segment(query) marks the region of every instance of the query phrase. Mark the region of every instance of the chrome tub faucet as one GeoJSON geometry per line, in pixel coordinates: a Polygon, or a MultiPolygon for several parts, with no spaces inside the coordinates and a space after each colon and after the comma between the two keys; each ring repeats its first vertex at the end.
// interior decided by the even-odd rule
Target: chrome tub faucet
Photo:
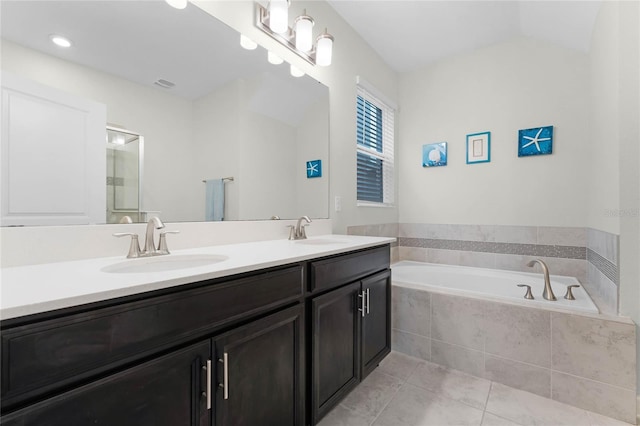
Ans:
{"type": "Polygon", "coordinates": [[[549,270],[546,264],[540,259],[535,259],[527,263],[527,267],[533,267],[536,263],[540,264],[543,271],[545,288],[543,292],[543,298],[547,300],[553,301],[557,300],[554,294],[551,286],[549,274],[549,270]]]}

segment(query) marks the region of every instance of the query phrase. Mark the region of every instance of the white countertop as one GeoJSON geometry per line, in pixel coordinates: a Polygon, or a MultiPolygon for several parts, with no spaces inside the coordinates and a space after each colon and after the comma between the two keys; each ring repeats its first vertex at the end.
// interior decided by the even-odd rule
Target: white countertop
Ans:
{"type": "Polygon", "coordinates": [[[227,260],[209,265],[161,272],[129,273],[114,273],[102,272],[103,268],[125,261],[138,262],[145,259],[127,259],[123,256],[5,268],[1,269],[0,308],[0,319],[7,319],[161,289],[199,281],[227,276],[311,259],[394,242],[395,238],[336,235],[324,235],[310,238],[309,242],[316,240],[323,244],[305,244],[298,241],[278,240],[215,246],[193,249],[172,251],[170,256],[195,254],[228,256],[227,260]]]}

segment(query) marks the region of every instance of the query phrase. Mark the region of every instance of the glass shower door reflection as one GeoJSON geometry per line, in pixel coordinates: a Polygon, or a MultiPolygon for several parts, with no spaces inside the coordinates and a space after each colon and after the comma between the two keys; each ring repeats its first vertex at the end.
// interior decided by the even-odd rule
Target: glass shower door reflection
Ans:
{"type": "Polygon", "coordinates": [[[134,222],[141,222],[143,218],[140,214],[140,194],[142,170],[143,136],[123,129],[107,127],[107,223],[119,223],[126,220],[126,215],[134,222]]]}

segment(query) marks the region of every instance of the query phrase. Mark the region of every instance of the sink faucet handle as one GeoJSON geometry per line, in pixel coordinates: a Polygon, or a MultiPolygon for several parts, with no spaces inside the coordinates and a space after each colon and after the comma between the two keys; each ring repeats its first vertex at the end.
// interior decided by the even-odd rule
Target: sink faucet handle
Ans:
{"type": "Polygon", "coordinates": [[[576,288],[581,286],[579,285],[569,285],[568,287],[567,285],[566,293],[564,296],[565,299],[570,300],[575,300],[575,298],[572,292],[572,288],[576,288]]]}
{"type": "Polygon", "coordinates": [[[122,237],[131,236],[131,241],[129,251],[126,257],[129,258],[135,258],[140,257],[141,251],[139,243],[138,236],[136,233],[115,233],[112,235],[119,238],[122,237]]]}
{"type": "Polygon", "coordinates": [[[158,249],[159,254],[170,254],[166,241],[166,234],[177,234],[181,232],[177,230],[173,230],[175,231],[165,231],[160,233],[159,241],[157,251],[158,249]]]}
{"type": "Polygon", "coordinates": [[[534,296],[532,295],[531,286],[529,285],[523,284],[519,284],[516,286],[521,287],[525,287],[527,288],[526,293],[524,297],[526,299],[534,299],[534,296]]]}
{"type": "Polygon", "coordinates": [[[287,225],[287,228],[289,228],[289,235],[288,239],[291,240],[297,239],[295,237],[295,230],[296,226],[294,225],[287,225]]]}

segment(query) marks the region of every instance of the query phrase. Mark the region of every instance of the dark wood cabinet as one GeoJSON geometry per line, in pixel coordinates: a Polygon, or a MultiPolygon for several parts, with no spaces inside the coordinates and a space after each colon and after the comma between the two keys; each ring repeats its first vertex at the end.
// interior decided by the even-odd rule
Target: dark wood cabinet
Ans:
{"type": "Polygon", "coordinates": [[[291,426],[304,424],[304,380],[305,374],[303,305],[298,305],[234,330],[215,339],[215,357],[217,367],[216,426],[251,426],[256,425],[291,426]]]}
{"type": "Polygon", "coordinates": [[[192,283],[168,290],[0,322],[1,338],[1,424],[8,426],[127,425],[138,426],[299,426],[316,423],[373,370],[390,350],[390,292],[389,249],[386,245],[219,279],[192,283]]]}
{"type": "Polygon", "coordinates": [[[311,303],[311,393],[311,423],[315,424],[334,407],[359,383],[368,375],[391,350],[391,274],[389,268],[388,246],[340,257],[325,259],[311,264],[311,290],[334,289],[312,298],[311,303]],[[344,281],[356,277],[357,281],[344,285],[344,281]]]}
{"type": "Polygon", "coordinates": [[[391,274],[388,270],[363,280],[361,286],[363,294],[365,298],[365,315],[362,319],[361,348],[362,348],[361,379],[364,380],[368,375],[391,350],[391,274]]]}
{"type": "Polygon", "coordinates": [[[211,348],[210,341],[207,340],[150,361],[45,400],[3,417],[1,422],[5,426],[42,426],[101,425],[136,426],[146,425],[163,426],[200,426],[211,425],[210,412],[207,408],[206,397],[206,363],[210,356],[211,348]]]}
{"type": "Polygon", "coordinates": [[[312,375],[312,423],[314,424],[330,410],[350,391],[360,382],[360,373],[359,334],[361,314],[358,310],[360,294],[360,283],[358,282],[332,291],[324,295],[314,298],[311,303],[312,375]]]}

